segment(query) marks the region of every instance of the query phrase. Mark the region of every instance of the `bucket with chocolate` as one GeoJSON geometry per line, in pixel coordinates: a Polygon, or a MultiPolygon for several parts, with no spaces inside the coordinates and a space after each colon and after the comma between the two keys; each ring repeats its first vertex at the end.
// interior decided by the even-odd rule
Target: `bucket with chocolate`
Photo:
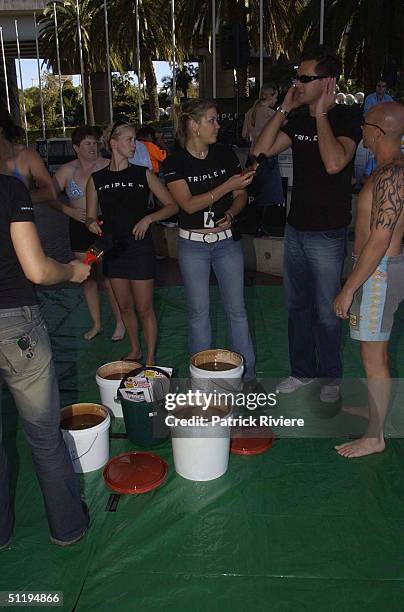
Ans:
{"type": "Polygon", "coordinates": [[[99,390],[102,404],[108,408],[112,413],[114,417],[122,418],[123,414],[121,404],[121,400],[118,391],[121,382],[125,375],[136,368],[143,366],[135,361],[116,361],[105,364],[99,367],[96,373],[96,380],[99,390]]]}
{"type": "Polygon", "coordinates": [[[104,466],[107,462],[109,458],[109,429],[111,420],[108,410],[102,405],[91,403],[76,403],[62,408],[60,415],[60,425],[65,442],[72,460],[74,469],[76,473],[87,473],[98,469],[104,466]]]}
{"type": "Polygon", "coordinates": [[[190,366],[191,386],[193,390],[198,390],[208,392],[218,391],[219,392],[236,392],[241,391],[242,385],[242,377],[244,369],[244,361],[242,356],[236,352],[224,349],[211,349],[199,352],[192,356],[190,360],[190,366]]]}

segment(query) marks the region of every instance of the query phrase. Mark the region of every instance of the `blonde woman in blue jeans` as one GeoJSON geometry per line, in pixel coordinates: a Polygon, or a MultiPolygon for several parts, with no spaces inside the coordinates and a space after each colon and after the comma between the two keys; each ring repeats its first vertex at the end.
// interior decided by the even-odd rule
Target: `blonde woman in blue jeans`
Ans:
{"type": "Polygon", "coordinates": [[[164,164],[164,174],[168,188],[179,207],[179,231],[178,258],[187,296],[189,315],[189,349],[191,354],[212,348],[212,337],[209,310],[209,279],[212,268],[216,275],[228,324],[231,349],[240,353],[245,361],[244,382],[253,381],[255,377],[255,356],[249,329],[244,300],[244,260],[240,242],[234,240],[231,227],[235,218],[245,206],[247,199],[246,187],[251,183],[254,172],[242,174],[239,161],[231,148],[216,143],[219,128],[216,105],[213,101],[193,99],[183,104],[179,116],[177,137],[183,148],[168,158],[164,164]]]}

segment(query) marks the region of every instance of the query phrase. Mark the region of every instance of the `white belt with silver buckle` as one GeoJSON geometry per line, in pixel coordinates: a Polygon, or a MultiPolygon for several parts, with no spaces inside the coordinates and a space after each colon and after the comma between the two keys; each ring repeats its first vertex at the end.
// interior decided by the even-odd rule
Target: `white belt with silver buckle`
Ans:
{"type": "Polygon", "coordinates": [[[214,243],[232,237],[232,233],[230,229],[225,230],[214,233],[214,232],[203,233],[191,231],[185,229],[179,228],[179,237],[190,240],[208,243],[214,243]]]}

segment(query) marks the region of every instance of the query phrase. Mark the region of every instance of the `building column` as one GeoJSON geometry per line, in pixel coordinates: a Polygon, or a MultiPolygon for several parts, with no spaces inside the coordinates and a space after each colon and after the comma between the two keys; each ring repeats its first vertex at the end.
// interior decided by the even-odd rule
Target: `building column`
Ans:
{"type": "Polygon", "coordinates": [[[96,72],[90,74],[92,93],[94,112],[95,125],[103,125],[108,124],[110,120],[109,108],[108,77],[106,72],[96,72]]]}
{"type": "MultiPolygon", "coordinates": [[[[15,58],[6,57],[6,67],[7,73],[11,115],[17,124],[21,124],[21,120],[19,107],[18,90],[17,75],[15,62],[15,58]]],[[[7,104],[3,66],[3,62],[0,60],[0,78],[3,86],[0,89],[0,103],[2,107],[7,108],[7,104]]]]}
{"type": "MultiPolygon", "coordinates": [[[[201,60],[199,64],[199,82],[200,92],[199,94],[201,98],[212,98],[212,91],[213,87],[212,80],[212,72],[213,68],[212,55],[207,49],[200,53],[201,60]]],[[[217,81],[217,98],[234,98],[235,94],[234,77],[233,70],[222,70],[220,58],[220,52],[217,55],[217,65],[216,69],[217,81]]]]}

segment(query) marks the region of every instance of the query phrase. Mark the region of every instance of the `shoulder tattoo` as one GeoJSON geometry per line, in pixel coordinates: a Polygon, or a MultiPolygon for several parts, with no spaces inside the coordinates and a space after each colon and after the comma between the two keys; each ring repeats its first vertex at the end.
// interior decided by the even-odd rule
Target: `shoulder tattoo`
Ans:
{"type": "Polygon", "coordinates": [[[404,166],[403,162],[395,162],[383,167],[376,171],[373,183],[373,199],[372,206],[371,227],[375,226],[376,229],[385,229],[393,231],[403,209],[404,203],[404,166]]]}

